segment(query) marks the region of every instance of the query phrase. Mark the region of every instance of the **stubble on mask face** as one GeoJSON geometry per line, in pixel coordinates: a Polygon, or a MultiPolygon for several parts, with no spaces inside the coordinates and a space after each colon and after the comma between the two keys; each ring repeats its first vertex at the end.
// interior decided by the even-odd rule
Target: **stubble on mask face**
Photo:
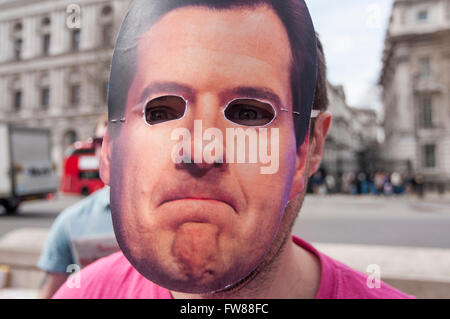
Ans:
{"type": "Polygon", "coordinates": [[[184,272],[191,280],[200,281],[211,279],[217,271],[221,272],[221,270],[217,269],[220,257],[218,257],[220,253],[219,240],[219,229],[216,225],[205,223],[199,223],[189,222],[182,225],[177,229],[172,248],[172,253],[179,263],[184,272]]]}

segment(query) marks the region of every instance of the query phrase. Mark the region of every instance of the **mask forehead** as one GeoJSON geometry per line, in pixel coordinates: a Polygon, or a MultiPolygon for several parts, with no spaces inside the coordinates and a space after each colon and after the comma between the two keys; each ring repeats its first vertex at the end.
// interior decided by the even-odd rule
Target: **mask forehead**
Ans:
{"type": "MultiPolygon", "coordinates": [[[[225,90],[230,90],[234,87],[267,87],[278,94],[281,98],[284,106],[290,105],[290,92],[289,80],[290,58],[289,40],[280,20],[273,11],[269,8],[250,13],[243,9],[225,10],[210,12],[207,8],[187,7],[172,11],[164,17],[141,37],[138,46],[138,66],[133,86],[145,87],[155,82],[174,82],[190,88],[194,91],[210,91],[217,94],[225,90]],[[275,29],[279,35],[275,39],[268,35],[275,29]],[[202,23],[196,23],[197,19],[202,19],[202,23]],[[262,25],[255,29],[255,24],[262,25]],[[265,18],[265,23],[260,22],[265,18]]],[[[138,93],[137,98],[141,98],[138,93]]]]}

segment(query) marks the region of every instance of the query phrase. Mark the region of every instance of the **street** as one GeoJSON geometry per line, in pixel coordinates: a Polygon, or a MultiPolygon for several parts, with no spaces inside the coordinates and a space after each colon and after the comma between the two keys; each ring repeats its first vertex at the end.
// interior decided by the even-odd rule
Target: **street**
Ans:
{"type": "Polygon", "coordinates": [[[414,198],[400,197],[380,197],[366,196],[362,197],[350,196],[325,197],[308,195],[305,200],[304,206],[294,226],[294,234],[313,242],[381,245],[450,248],[450,199],[418,200],[414,198]]]}
{"type": "MultiPolygon", "coordinates": [[[[342,195],[332,196],[323,196],[307,195],[304,205],[294,227],[293,233],[311,242],[406,246],[446,248],[450,248],[450,199],[432,199],[420,200],[404,197],[393,198],[379,197],[356,197],[342,195]]],[[[81,199],[81,197],[75,196],[59,195],[54,201],[38,201],[25,203],[21,206],[19,215],[7,216],[0,212],[0,237],[11,230],[27,227],[34,227],[49,228],[60,211],[81,199]]]]}
{"type": "Polygon", "coordinates": [[[79,196],[57,195],[56,199],[51,201],[43,200],[25,202],[20,206],[18,214],[10,216],[5,215],[3,211],[3,207],[0,206],[0,237],[10,231],[21,228],[30,227],[49,228],[59,213],[65,208],[66,208],[83,198],[79,196]]]}

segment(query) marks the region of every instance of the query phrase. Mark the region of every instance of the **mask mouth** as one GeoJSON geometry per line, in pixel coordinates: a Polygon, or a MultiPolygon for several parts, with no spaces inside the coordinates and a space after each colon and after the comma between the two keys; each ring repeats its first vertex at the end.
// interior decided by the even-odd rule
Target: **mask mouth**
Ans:
{"type": "Polygon", "coordinates": [[[187,203],[192,202],[203,202],[206,204],[224,204],[230,206],[236,214],[238,214],[237,203],[233,196],[227,192],[214,190],[208,190],[208,187],[202,187],[198,188],[191,185],[189,186],[184,186],[178,187],[172,190],[167,191],[163,197],[158,205],[158,207],[171,202],[182,201],[187,203]]]}
{"type": "Polygon", "coordinates": [[[155,196],[157,205],[154,216],[162,228],[172,231],[176,231],[183,225],[187,223],[205,224],[205,228],[208,224],[219,227],[220,232],[230,233],[234,234],[237,230],[236,226],[238,222],[240,207],[235,196],[225,190],[214,187],[206,183],[200,183],[193,181],[190,183],[184,183],[167,188],[161,188],[155,196]]]}

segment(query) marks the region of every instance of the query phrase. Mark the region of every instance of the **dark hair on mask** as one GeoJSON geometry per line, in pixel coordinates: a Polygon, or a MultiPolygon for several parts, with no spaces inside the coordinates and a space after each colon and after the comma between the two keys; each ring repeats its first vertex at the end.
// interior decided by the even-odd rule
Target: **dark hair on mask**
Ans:
{"type": "Polygon", "coordinates": [[[317,74],[317,50],[316,37],[312,21],[304,0],[152,0],[134,0],[124,20],[119,33],[112,61],[111,71],[108,94],[108,101],[109,119],[119,119],[124,116],[128,92],[137,70],[137,42],[140,36],[147,32],[162,16],[175,9],[188,6],[201,6],[216,10],[232,9],[242,7],[251,9],[260,5],[268,5],[277,13],[287,32],[290,42],[292,61],[290,78],[293,110],[299,112],[299,115],[293,115],[297,147],[302,145],[309,127],[311,110],[315,93],[317,74]]]}
{"type": "Polygon", "coordinates": [[[327,85],[327,69],[325,56],[322,43],[317,35],[317,55],[318,65],[317,80],[313,105],[313,109],[322,111],[322,112],[327,110],[329,103],[327,85]]]}
{"type": "MultiPolygon", "coordinates": [[[[323,112],[327,110],[329,105],[327,79],[327,69],[325,56],[322,43],[321,42],[319,36],[317,36],[317,50],[318,66],[317,79],[313,107],[314,110],[319,110],[323,112]]],[[[314,133],[315,127],[315,119],[311,119],[311,125],[310,129],[311,135],[314,133]]],[[[309,141],[312,142],[312,139],[309,141]]]]}

